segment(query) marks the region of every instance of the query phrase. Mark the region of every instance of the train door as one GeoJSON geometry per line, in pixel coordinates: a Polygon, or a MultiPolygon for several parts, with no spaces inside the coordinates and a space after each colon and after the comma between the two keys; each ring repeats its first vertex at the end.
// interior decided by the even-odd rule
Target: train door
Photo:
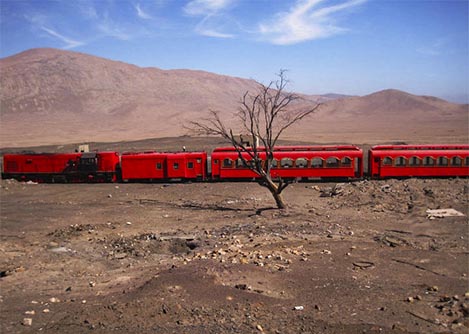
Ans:
{"type": "Polygon", "coordinates": [[[185,161],[184,157],[180,156],[173,156],[175,157],[168,156],[167,161],[166,167],[167,173],[167,178],[170,179],[180,179],[185,178],[186,173],[185,169],[186,169],[185,161]]]}
{"type": "Polygon", "coordinates": [[[196,157],[187,159],[187,164],[188,172],[191,176],[191,178],[199,180],[204,180],[206,176],[206,157],[200,156],[196,157]],[[190,167],[194,167],[192,171],[190,167]]]}

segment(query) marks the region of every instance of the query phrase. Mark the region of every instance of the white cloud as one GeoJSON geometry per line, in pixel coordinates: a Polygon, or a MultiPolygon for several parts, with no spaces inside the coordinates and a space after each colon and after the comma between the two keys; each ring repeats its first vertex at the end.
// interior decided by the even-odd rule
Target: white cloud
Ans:
{"type": "Polygon", "coordinates": [[[104,20],[104,21],[99,24],[98,24],[97,28],[101,34],[102,33],[105,36],[116,38],[122,40],[129,40],[131,39],[131,35],[126,32],[117,25],[108,20],[104,20]]]}
{"type": "Polygon", "coordinates": [[[62,48],[67,49],[71,49],[85,44],[86,43],[80,41],[74,40],[63,35],[59,33],[52,29],[46,28],[48,27],[41,26],[40,29],[46,32],[50,35],[60,40],[67,44],[62,48]]]}
{"type": "Polygon", "coordinates": [[[268,22],[259,25],[259,33],[270,42],[274,44],[285,45],[294,44],[310,40],[329,37],[343,32],[347,30],[336,25],[334,14],[344,11],[362,4],[368,0],[348,0],[336,5],[321,7],[317,6],[325,0],[298,0],[294,6],[287,12],[278,13],[275,17],[268,22]]]}
{"type": "Polygon", "coordinates": [[[55,38],[66,44],[62,48],[66,49],[70,49],[86,44],[85,42],[72,39],[72,38],[67,37],[53,29],[46,27],[51,25],[48,22],[48,18],[45,16],[37,13],[30,15],[24,15],[24,17],[32,26],[36,30],[40,29],[45,32],[50,36],[55,38]]]}
{"type": "Polygon", "coordinates": [[[441,38],[428,45],[417,48],[416,51],[424,55],[433,56],[438,56],[442,54],[445,48],[447,43],[447,39],[443,38],[441,38]]]}
{"type": "Polygon", "coordinates": [[[143,10],[140,6],[140,4],[134,5],[137,12],[138,17],[148,20],[153,18],[143,10]]]}
{"type": "Polygon", "coordinates": [[[195,32],[200,35],[218,38],[232,38],[236,35],[226,32],[233,20],[223,13],[228,7],[234,3],[234,0],[192,0],[183,9],[186,14],[192,16],[199,16],[204,18],[195,26],[195,32]]]}
{"type": "Polygon", "coordinates": [[[194,16],[204,16],[213,14],[221,11],[222,10],[227,8],[234,0],[193,0],[188,3],[183,9],[186,14],[194,16]]]}

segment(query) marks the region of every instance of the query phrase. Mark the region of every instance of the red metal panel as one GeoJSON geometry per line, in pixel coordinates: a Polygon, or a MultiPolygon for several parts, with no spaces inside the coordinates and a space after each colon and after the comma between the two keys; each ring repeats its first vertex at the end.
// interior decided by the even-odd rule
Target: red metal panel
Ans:
{"type": "Polygon", "coordinates": [[[66,169],[70,162],[77,162],[81,154],[79,153],[73,153],[71,154],[8,154],[4,155],[4,173],[19,173],[23,174],[36,173],[62,173],[66,169]],[[11,169],[15,166],[14,170],[11,169]]]}
{"type": "Polygon", "coordinates": [[[370,165],[370,175],[373,177],[407,177],[456,176],[469,176],[469,167],[466,160],[469,156],[469,145],[426,145],[410,146],[401,145],[397,146],[376,146],[371,149],[369,153],[370,165]],[[451,164],[451,159],[458,156],[462,160],[460,166],[455,166],[451,164]],[[448,158],[448,164],[444,165],[440,165],[435,162],[441,157],[448,158]],[[424,165],[423,160],[430,157],[435,160],[434,165],[424,165]],[[404,158],[404,165],[400,166],[396,166],[395,160],[400,157],[404,158]],[[383,160],[388,157],[393,161],[392,165],[383,164],[383,160]],[[413,158],[417,160],[417,165],[413,165],[408,162],[413,158]]]}
{"type": "Polygon", "coordinates": [[[206,152],[151,152],[149,153],[127,153],[122,155],[121,160],[122,176],[123,180],[134,180],[141,179],[154,180],[177,179],[206,179],[206,166],[207,156],[206,152]]]}
{"type": "Polygon", "coordinates": [[[114,172],[116,171],[116,167],[119,163],[119,154],[116,152],[99,152],[98,154],[97,152],[98,160],[98,171],[103,172],[114,172]]]}
{"type": "MultiPolygon", "coordinates": [[[[285,167],[272,168],[271,173],[272,177],[293,178],[346,177],[350,178],[362,176],[362,168],[361,163],[363,156],[362,150],[354,146],[295,146],[289,147],[284,146],[276,147],[274,154],[274,158],[280,161],[285,158],[291,159],[293,163],[288,168],[285,163],[285,167]],[[314,158],[320,158],[326,160],[331,157],[335,157],[340,160],[346,157],[351,159],[350,166],[345,166],[341,164],[335,167],[311,168],[311,160],[314,158]],[[307,165],[302,167],[296,166],[294,161],[306,159],[307,165]],[[357,162],[360,166],[355,166],[357,162]]],[[[256,173],[246,168],[242,168],[236,167],[236,163],[232,166],[224,166],[224,159],[230,159],[235,162],[238,158],[238,154],[233,147],[214,149],[212,156],[212,177],[216,179],[245,178],[253,178],[258,177],[256,173]]],[[[251,160],[248,153],[243,153],[243,157],[247,160],[251,160]]],[[[261,152],[260,157],[264,160],[266,154],[261,152]]]]}
{"type": "Polygon", "coordinates": [[[122,179],[125,180],[162,180],[166,178],[165,168],[166,160],[166,154],[152,152],[154,153],[127,153],[122,155],[121,160],[122,179]]]}

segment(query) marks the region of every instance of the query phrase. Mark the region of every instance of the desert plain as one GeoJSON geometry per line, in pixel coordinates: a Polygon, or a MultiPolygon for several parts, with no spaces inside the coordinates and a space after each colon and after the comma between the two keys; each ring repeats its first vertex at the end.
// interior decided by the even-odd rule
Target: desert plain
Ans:
{"type": "MultiPolygon", "coordinates": [[[[285,191],[288,210],[273,209],[274,203],[267,190],[252,182],[120,184],[36,184],[1,179],[0,270],[0,320],[2,333],[335,333],[467,333],[469,329],[468,242],[468,181],[460,178],[425,179],[405,179],[371,180],[365,179],[347,182],[301,182],[290,185],[285,191]],[[452,208],[464,214],[458,217],[430,218],[426,210],[452,208]]],[[[189,140],[189,149],[210,149],[221,144],[218,139],[180,137],[123,143],[93,143],[93,148],[101,150],[146,150],[152,147],[164,150],[176,150],[189,140]]],[[[34,147],[38,151],[70,151],[73,145],[34,147]]]]}

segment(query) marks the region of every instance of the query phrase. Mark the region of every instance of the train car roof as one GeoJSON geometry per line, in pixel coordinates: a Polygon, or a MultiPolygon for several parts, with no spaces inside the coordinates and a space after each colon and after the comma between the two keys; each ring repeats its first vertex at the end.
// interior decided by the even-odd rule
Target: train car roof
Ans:
{"type": "Polygon", "coordinates": [[[414,151],[418,151],[449,150],[469,150],[469,145],[459,144],[461,145],[455,144],[428,144],[426,145],[380,145],[372,146],[370,150],[377,151],[406,151],[410,150],[414,151]]]}
{"type": "MultiPolygon", "coordinates": [[[[324,145],[320,146],[275,146],[274,151],[276,152],[309,151],[362,151],[359,147],[351,145],[324,145]]],[[[237,152],[236,148],[232,146],[228,147],[223,147],[215,148],[212,152],[237,152]]],[[[265,151],[265,147],[259,147],[258,151],[265,151]]],[[[253,148],[248,148],[249,152],[253,148]]]]}
{"type": "Polygon", "coordinates": [[[163,155],[167,156],[169,155],[173,156],[178,155],[203,155],[207,153],[204,151],[185,151],[167,152],[149,151],[145,151],[143,152],[124,152],[123,151],[122,156],[127,156],[156,155],[163,155]]]}

